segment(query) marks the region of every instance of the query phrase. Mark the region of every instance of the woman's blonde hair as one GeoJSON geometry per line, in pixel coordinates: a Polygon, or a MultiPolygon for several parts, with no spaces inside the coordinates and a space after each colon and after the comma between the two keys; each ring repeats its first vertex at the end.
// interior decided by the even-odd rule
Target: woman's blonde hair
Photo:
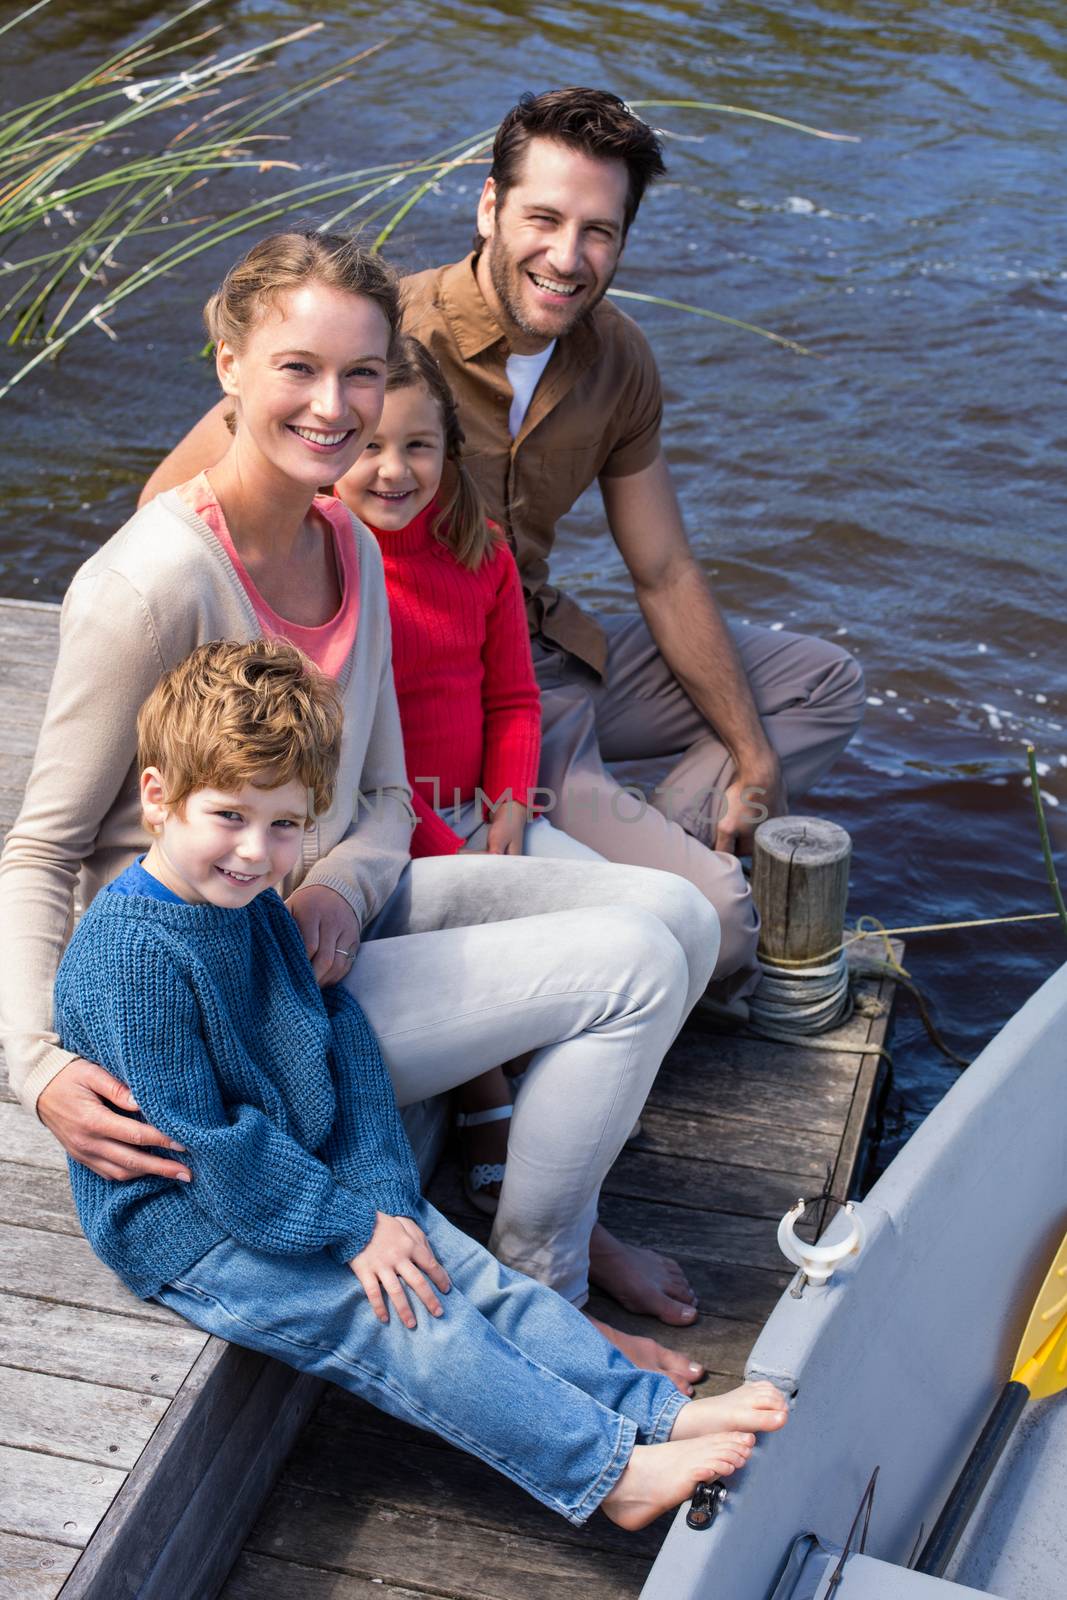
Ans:
{"type": "Polygon", "coordinates": [[[137,721],[139,767],[157,767],[166,785],[165,803],[180,813],[191,793],[208,787],[232,794],[250,783],[270,790],[296,780],[309,791],[309,824],[331,805],[340,758],[343,712],[339,688],[294,645],[281,639],[262,638],[248,643],[219,641],[203,644],[161,678],[140,709],[137,721]]]}
{"type": "Polygon", "coordinates": [[[395,273],[381,258],[361,245],[355,237],[307,230],[277,233],[260,240],[231,268],[204,308],[204,320],[212,342],[224,341],[240,353],[251,331],[282,294],[311,282],[367,298],[379,307],[390,329],[390,351],[395,346],[400,320],[399,286],[395,273]]]}
{"type": "Polygon", "coordinates": [[[451,491],[441,504],[433,528],[434,535],[454,556],[461,565],[475,571],[498,542],[500,536],[489,523],[483,498],[462,460],[464,437],[454,396],[438,363],[427,347],[413,336],[400,334],[395,341],[387,372],[386,393],[424,384],[439,410],[444,438],[445,459],[451,470],[451,491]]]}

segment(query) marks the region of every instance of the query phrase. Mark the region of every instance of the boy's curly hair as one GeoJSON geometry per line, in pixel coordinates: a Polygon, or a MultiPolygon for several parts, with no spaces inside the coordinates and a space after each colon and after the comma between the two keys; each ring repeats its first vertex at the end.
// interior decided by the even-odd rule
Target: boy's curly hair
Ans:
{"type": "Polygon", "coordinates": [[[216,641],[198,646],[186,659],[162,677],[141,708],[137,721],[139,766],[158,768],[166,785],[166,803],[180,813],[192,792],[208,787],[234,793],[249,783],[269,790],[296,780],[308,789],[308,825],[331,805],[340,757],[343,715],[338,687],[295,646],[283,640],[264,638],[247,643],[216,641]]]}

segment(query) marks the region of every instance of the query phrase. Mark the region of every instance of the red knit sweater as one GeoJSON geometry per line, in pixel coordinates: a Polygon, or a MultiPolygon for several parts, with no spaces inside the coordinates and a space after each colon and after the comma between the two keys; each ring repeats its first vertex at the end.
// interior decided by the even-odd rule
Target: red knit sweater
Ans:
{"type": "Polygon", "coordinates": [[[474,572],[460,564],[430,531],[438,509],[433,502],[400,531],[372,529],[382,550],[393,635],[393,664],[408,772],[418,819],[410,847],[413,857],[456,853],[465,842],[434,810],[472,800],[478,786],[496,803],[509,788],[515,800],[525,805],[536,778],[540,752],[540,696],[534,675],[522,590],[514,558],[502,540],[474,572]]]}

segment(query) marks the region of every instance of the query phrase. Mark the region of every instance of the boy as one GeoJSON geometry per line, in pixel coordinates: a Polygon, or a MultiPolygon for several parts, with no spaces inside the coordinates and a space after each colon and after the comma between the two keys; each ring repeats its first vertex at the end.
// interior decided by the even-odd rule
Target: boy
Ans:
{"type": "Polygon", "coordinates": [[[340,987],[319,991],[297,927],[274,888],[297,861],[304,831],[331,802],[343,721],[337,690],[293,645],[264,640],[203,645],[158,683],[138,717],[142,808],[152,847],[90,905],[65,955],[56,985],[56,1020],[66,1048],[106,1064],[128,1084],[145,1116],[187,1151],[188,1184],[152,1176],[117,1184],[70,1162],[74,1198],[89,1242],[135,1294],[167,1304],[195,1325],[343,1384],[390,1413],[440,1434],[484,1459],[576,1524],[599,1506],[622,1526],[639,1527],[692,1493],[697,1483],[742,1466],[755,1440],[747,1429],[781,1426],[785,1404],[770,1385],[746,1385],[732,1396],[688,1402],[666,1377],[632,1367],[566,1300],[496,1261],[427,1205],[375,1040],[356,1002],[340,987]]]}

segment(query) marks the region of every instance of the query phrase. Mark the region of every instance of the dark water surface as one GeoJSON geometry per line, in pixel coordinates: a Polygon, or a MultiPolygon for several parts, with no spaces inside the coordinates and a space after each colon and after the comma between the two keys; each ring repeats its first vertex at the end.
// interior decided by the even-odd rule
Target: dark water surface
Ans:
{"type": "MultiPolygon", "coordinates": [[[[1067,315],[1062,158],[1067,125],[1067,13],[1051,0],[876,0],[778,4],[401,4],[388,9],[331,0],[313,14],[326,28],[285,57],[290,77],[387,36],[394,41],[345,85],[291,119],[289,155],[313,175],[441,148],[494,123],[522,90],[575,81],[610,87],[630,98],[697,98],[746,105],[860,137],[860,143],[829,143],[751,121],[680,109],[647,113],[669,132],[670,177],[645,200],[617,284],[692,302],[800,339],[815,355],[797,357],[752,336],[660,308],[630,305],[657,348],[668,391],[666,438],[694,542],[733,617],[841,637],[865,664],[871,697],[864,729],[810,806],[849,827],[856,845],[851,907],[896,927],[1049,909],[1025,772],[1024,743],[1036,743],[1061,849],[1067,807],[1067,689],[1063,669],[1067,424],[1061,402],[1067,315]]],[[[212,371],[200,359],[199,306],[228,259],[229,248],[114,313],[117,344],[94,331],[0,402],[0,594],[57,599],[76,565],[124,520],[149,469],[214,396],[212,371]]],[[[958,1049],[973,1055],[1067,954],[1053,923],[914,936],[907,963],[958,1049]]],[[[156,20],[156,4],[64,0],[3,39],[3,101],[57,87],[156,20]]],[[[402,226],[390,254],[405,269],[455,258],[466,248],[481,171],[454,174],[402,226]]],[[[627,605],[627,574],[603,528],[595,491],[570,518],[554,567],[573,591],[614,609],[627,605]]],[[[882,1152],[884,1160],[954,1079],[904,1002],[897,1028],[895,1085],[882,1152]]],[[[219,2],[207,15],[225,23],[228,50],[308,22],[304,6],[219,2]]],[[[210,204],[235,206],[246,190],[229,179],[209,190],[210,204]]]]}

